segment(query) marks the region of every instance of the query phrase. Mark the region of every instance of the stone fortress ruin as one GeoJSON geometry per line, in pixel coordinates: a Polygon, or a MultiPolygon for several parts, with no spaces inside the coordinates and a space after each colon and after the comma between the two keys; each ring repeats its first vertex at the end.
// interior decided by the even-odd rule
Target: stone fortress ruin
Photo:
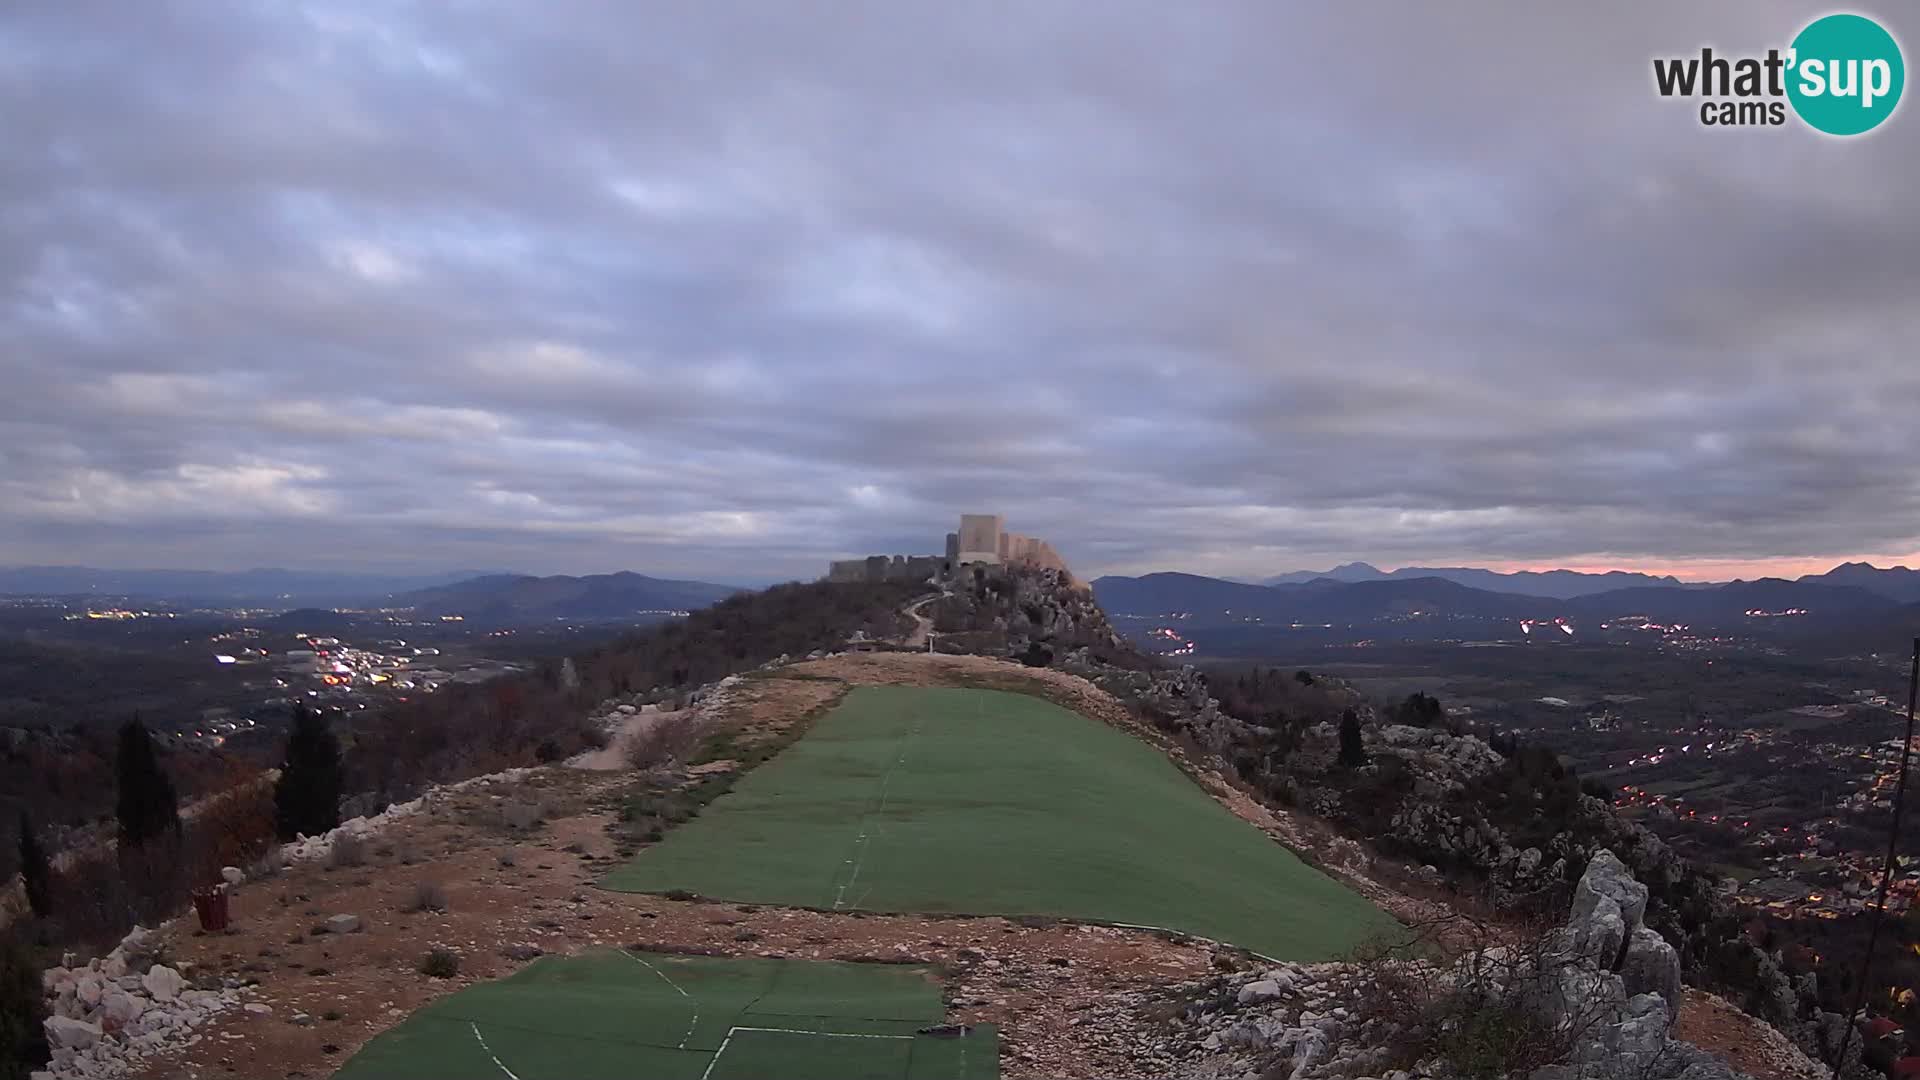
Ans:
{"type": "Polygon", "coordinates": [[[1005,531],[1003,516],[995,514],[962,514],[958,531],[947,534],[944,555],[875,555],[859,559],[831,561],[825,580],[837,582],[873,582],[926,579],[949,574],[969,564],[1018,565],[1065,570],[1066,564],[1046,540],[1005,531]]]}

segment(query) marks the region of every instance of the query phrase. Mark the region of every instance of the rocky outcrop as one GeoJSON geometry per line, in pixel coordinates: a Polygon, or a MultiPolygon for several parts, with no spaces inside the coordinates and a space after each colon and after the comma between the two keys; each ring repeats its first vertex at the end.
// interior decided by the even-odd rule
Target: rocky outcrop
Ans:
{"type": "Polygon", "coordinates": [[[1171,1022],[1179,1065],[1171,1075],[1194,1079],[1252,1075],[1304,1080],[1356,1077],[1447,1080],[1488,1061],[1454,1061],[1464,1043],[1456,1033],[1483,1017],[1499,1017],[1527,1039],[1493,1035],[1479,1044],[1512,1056],[1496,1064],[1505,1069],[1522,1062],[1532,1080],[1738,1080],[1742,1075],[1707,1053],[1669,1035],[1678,1005],[1679,963],[1671,946],[1642,923],[1648,891],[1610,850],[1596,853],[1575,889],[1578,900],[1564,927],[1536,941],[1517,940],[1470,951],[1448,965],[1414,960],[1354,964],[1286,965],[1218,978],[1182,989],[1183,1008],[1171,1022]]]}

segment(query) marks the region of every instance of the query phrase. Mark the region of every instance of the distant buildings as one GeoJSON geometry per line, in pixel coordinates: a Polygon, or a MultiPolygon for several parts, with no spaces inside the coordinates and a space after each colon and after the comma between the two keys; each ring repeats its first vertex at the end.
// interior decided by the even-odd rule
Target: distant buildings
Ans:
{"type": "Polygon", "coordinates": [[[872,582],[896,580],[924,580],[969,564],[1022,565],[1065,570],[1065,563],[1052,546],[1042,539],[1005,532],[1003,516],[987,514],[962,514],[957,532],[947,534],[944,555],[877,555],[859,559],[831,561],[826,580],[842,582],[872,582]]]}

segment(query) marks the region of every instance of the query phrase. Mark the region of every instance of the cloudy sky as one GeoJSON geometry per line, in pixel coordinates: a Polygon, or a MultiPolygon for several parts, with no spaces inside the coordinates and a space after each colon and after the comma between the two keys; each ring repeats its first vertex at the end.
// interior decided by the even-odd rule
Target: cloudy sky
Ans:
{"type": "MultiPolygon", "coordinates": [[[[1674,568],[1687,577],[1811,569],[1856,556],[1913,558],[1920,545],[1920,121],[1911,102],[1873,135],[1838,141],[1799,127],[1718,131],[1652,90],[1652,56],[1783,46],[1821,4],[1401,5],[1091,3],[225,3],[8,4],[0,39],[0,563],[647,572],[741,580],[815,575],[829,556],[935,549],[960,510],[996,510],[1089,572],[1167,569],[1250,576],[1341,562],[1674,568]]],[[[1884,23],[1920,42],[1920,16],[1898,7],[1884,23]]]]}

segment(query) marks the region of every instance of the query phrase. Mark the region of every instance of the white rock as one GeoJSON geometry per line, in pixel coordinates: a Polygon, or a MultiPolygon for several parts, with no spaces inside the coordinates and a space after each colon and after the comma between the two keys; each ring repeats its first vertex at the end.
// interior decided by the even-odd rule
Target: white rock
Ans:
{"type": "Polygon", "coordinates": [[[1242,1005],[1259,1003],[1278,999],[1283,992],[1277,980],[1263,979],[1243,985],[1237,993],[1237,1002],[1242,1005]]]}
{"type": "Polygon", "coordinates": [[[157,1001],[172,1001],[183,988],[185,981],[177,971],[164,965],[156,965],[147,972],[142,981],[147,992],[157,1001]]]}
{"type": "Polygon", "coordinates": [[[50,1044],[72,1050],[80,1050],[95,1045],[103,1032],[99,1025],[64,1017],[50,1017],[44,1023],[44,1029],[50,1044]]]}
{"type": "Polygon", "coordinates": [[[327,931],[332,934],[345,934],[359,930],[361,926],[361,920],[359,916],[350,914],[337,914],[328,918],[325,923],[327,931]]]}
{"type": "Polygon", "coordinates": [[[104,960],[101,966],[101,974],[108,979],[117,980],[127,974],[127,965],[121,950],[116,949],[104,960]]]}
{"type": "Polygon", "coordinates": [[[103,1014],[107,1022],[106,1026],[117,1028],[124,1026],[140,1017],[146,1008],[146,1001],[123,990],[114,990],[104,995],[102,1002],[103,1014]]]}
{"type": "Polygon", "coordinates": [[[222,879],[230,886],[237,886],[245,882],[245,873],[239,868],[231,866],[221,868],[222,879]]]}
{"type": "Polygon", "coordinates": [[[89,971],[80,976],[76,984],[76,997],[86,1005],[90,1007],[98,1004],[104,992],[105,988],[103,981],[96,973],[89,971]]]}
{"type": "Polygon", "coordinates": [[[248,1003],[243,1007],[245,1012],[252,1015],[269,1015],[272,1011],[272,1007],[264,1003],[257,1002],[248,1003]]]}

